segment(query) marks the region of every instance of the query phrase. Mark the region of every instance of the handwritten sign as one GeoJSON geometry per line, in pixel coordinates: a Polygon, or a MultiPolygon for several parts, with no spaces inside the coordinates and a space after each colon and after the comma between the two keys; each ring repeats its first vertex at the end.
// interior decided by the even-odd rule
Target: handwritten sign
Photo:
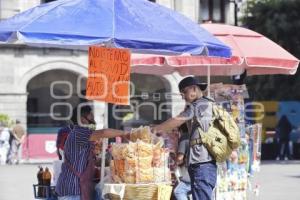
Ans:
{"type": "Polygon", "coordinates": [[[86,95],[87,99],[92,100],[97,100],[122,105],[129,105],[129,92],[130,70],[130,51],[126,49],[109,48],[93,46],[89,48],[89,66],[88,71],[89,73],[87,82],[86,95]]]}

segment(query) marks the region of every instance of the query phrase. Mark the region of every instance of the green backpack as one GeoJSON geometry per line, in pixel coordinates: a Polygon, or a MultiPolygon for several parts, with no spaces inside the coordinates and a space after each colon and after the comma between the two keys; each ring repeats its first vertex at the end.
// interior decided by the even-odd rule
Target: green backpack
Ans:
{"type": "Polygon", "coordinates": [[[198,130],[201,140],[202,144],[206,147],[210,154],[214,157],[217,162],[224,162],[231,154],[233,150],[239,147],[240,143],[240,133],[239,128],[231,115],[223,108],[213,103],[212,107],[213,117],[212,122],[207,132],[203,132],[203,131],[199,126],[198,130]]]}

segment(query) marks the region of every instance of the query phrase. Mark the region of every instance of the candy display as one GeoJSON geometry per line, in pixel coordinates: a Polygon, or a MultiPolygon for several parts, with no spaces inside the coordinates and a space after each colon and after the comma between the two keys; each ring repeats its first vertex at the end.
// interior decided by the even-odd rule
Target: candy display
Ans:
{"type": "Polygon", "coordinates": [[[247,95],[247,90],[245,85],[236,85],[217,83],[219,84],[212,84],[211,87],[210,92],[211,90],[211,95],[219,105],[222,105],[233,117],[237,123],[240,129],[241,137],[242,138],[246,137],[245,136],[245,114],[244,103],[244,99],[247,95]]]}
{"type": "Polygon", "coordinates": [[[262,139],[261,141],[262,129],[262,124],[256,123],[258,124],[255,124],[247,126],[246,131],[246,135],[248,139],[249,145],[249,151],[250,157],[249,168],[249,172],[251,175],[255,172],[257,172],[260,170],[261,152],[261,145],[262,139]]]}
{"type": "Polygon", "coordinates": [[[259,170],[261,150],[261,124],[247,125],[246,126],[245,119],[244,97],[245,99],[247,92],[245,85],[225,85],[220,83],[211,85],[211,91],[212,97],[216,100],[217,104],[222,105],[233,117],[239,126],[242,142],[239,148],[232,152],[230,159],[223,163],[218,165],[218,173],[216,193],[216,200],[246,200],[248,192],[250,189],[249,184],[252,173],[259,170]]]}
{"type": "Polygon", "coordinates": [[[248,172],[247,167],[249,159],[248,147],[248,143],[244,140],[242,140],[242,144],[237,150],[233,151],[231,157],[224,163],[218,167],[218,171],[217,198],[219,200],[225,200],[229,199],[238,200],[247,200],[248,178],[248,172]]]}

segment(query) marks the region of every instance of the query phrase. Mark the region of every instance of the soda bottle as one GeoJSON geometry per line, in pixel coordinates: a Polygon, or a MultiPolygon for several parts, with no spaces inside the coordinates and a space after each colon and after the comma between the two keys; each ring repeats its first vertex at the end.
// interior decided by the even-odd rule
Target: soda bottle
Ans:
{"type": "Polygon", "coordinates": [[[38,197],[43,197],[43,186],[42,188],[43,182],[43,174],[44,172],[42,167],[40,166],[39,165],[39,170],[37,174],[38,184],[38,197]]]}
{"type": "Polygon", "coordinates": [[[50,193],[49,195],[50,190],[51,180],[51,174],[48,168],[49,167],[46,167],[42,177],[44,188],[44,197],[49,197],[50,193]]]}

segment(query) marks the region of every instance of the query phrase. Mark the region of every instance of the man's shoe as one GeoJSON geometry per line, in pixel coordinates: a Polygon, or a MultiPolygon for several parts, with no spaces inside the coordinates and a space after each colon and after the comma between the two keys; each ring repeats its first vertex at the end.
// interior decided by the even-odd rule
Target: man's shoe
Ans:
{"type": "Polygon", "coordinates": [[[280,156],[280,159],[281,161],[285,159],[284,158],[283,156],[280,156]]]}
{"type": "Polygon", "coordinates": [[[293,160],[294,159],[293,156],[288,156],[288,160],[293,160]]]}

